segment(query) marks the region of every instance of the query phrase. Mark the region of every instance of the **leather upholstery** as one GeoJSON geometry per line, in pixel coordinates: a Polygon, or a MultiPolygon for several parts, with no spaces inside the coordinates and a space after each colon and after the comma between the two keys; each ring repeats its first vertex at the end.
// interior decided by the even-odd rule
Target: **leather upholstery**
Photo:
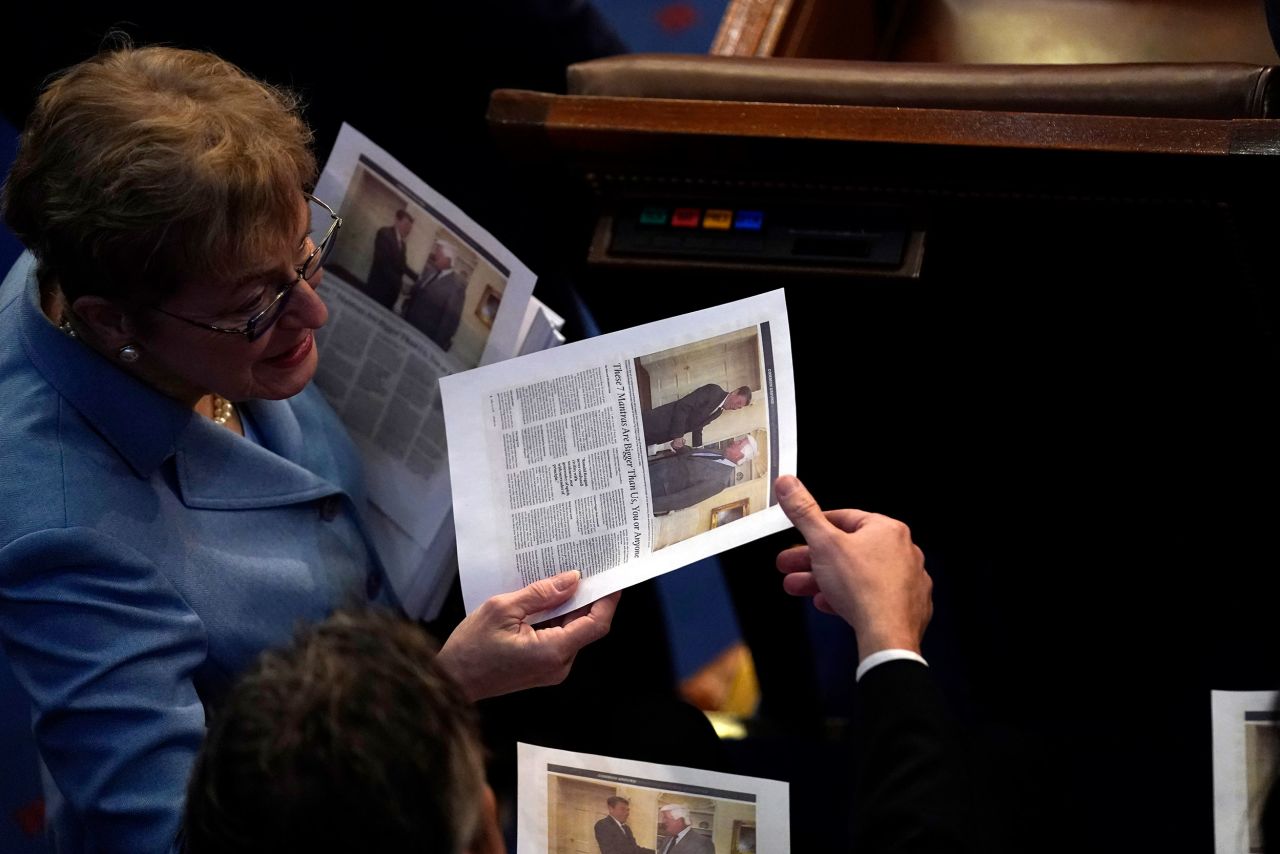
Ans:
{"type": "Polygon", "coordinates": [[[581,95],[955,109],[1047,113],[1211,119],[1268,118],[1277,114],[1273,67],[1236,63],[1163,63],[1071,65],[977,65],[651,54],[634,54],[574,64],[568,68],[569,94],[581,95]]]}

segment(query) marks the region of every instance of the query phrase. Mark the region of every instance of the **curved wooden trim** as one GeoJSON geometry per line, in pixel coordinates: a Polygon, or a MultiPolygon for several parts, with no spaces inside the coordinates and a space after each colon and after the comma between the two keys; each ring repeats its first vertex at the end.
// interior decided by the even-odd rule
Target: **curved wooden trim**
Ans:
{"type": "Polygon", "coordinates": [[[781,32],[793,4],[793,0],[731,0],[724,14],[710,50],[710,54],[725,56],[771,56],[776,48],[781,32]]]}

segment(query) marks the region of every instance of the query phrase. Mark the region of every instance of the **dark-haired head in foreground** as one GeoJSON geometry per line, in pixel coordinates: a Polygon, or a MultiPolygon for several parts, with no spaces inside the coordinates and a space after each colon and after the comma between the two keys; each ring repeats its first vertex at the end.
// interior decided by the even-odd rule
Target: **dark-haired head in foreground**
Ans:
{"type": "Polygon", "coordinates": [[[415,625],[389,613],[363,610],[341,612],[301,633],[288,649],[264,653],[254,668],[237,683],[209,731],[189,787],[185,832],[189,854],[217,852],[501,852],[492,793],[486,785],[474,711],[450,678],[436,664],[434,643],[415,625]]]}

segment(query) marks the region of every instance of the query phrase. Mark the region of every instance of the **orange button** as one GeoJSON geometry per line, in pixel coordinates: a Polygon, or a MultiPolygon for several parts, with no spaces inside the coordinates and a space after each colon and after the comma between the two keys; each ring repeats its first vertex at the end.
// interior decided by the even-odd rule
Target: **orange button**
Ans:
{"type": "Polygon", "coordinates": [[[705,229],[727,230],[731,228],[733,220],[733,213],[731,210],[719,209],[708,209],[705,213],[702,224],[705,229]]]}

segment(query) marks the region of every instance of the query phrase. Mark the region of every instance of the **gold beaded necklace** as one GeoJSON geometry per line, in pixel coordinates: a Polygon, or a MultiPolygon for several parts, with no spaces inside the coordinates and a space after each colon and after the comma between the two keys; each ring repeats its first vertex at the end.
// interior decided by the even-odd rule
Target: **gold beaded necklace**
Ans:
{"type": "Polygon", "coordinates": [[[211,393],[212,421],[216,424],[221,425],[225,425],[231,417],[234,411],[233,403],[225,398],[215,393],[211,393]]]}

